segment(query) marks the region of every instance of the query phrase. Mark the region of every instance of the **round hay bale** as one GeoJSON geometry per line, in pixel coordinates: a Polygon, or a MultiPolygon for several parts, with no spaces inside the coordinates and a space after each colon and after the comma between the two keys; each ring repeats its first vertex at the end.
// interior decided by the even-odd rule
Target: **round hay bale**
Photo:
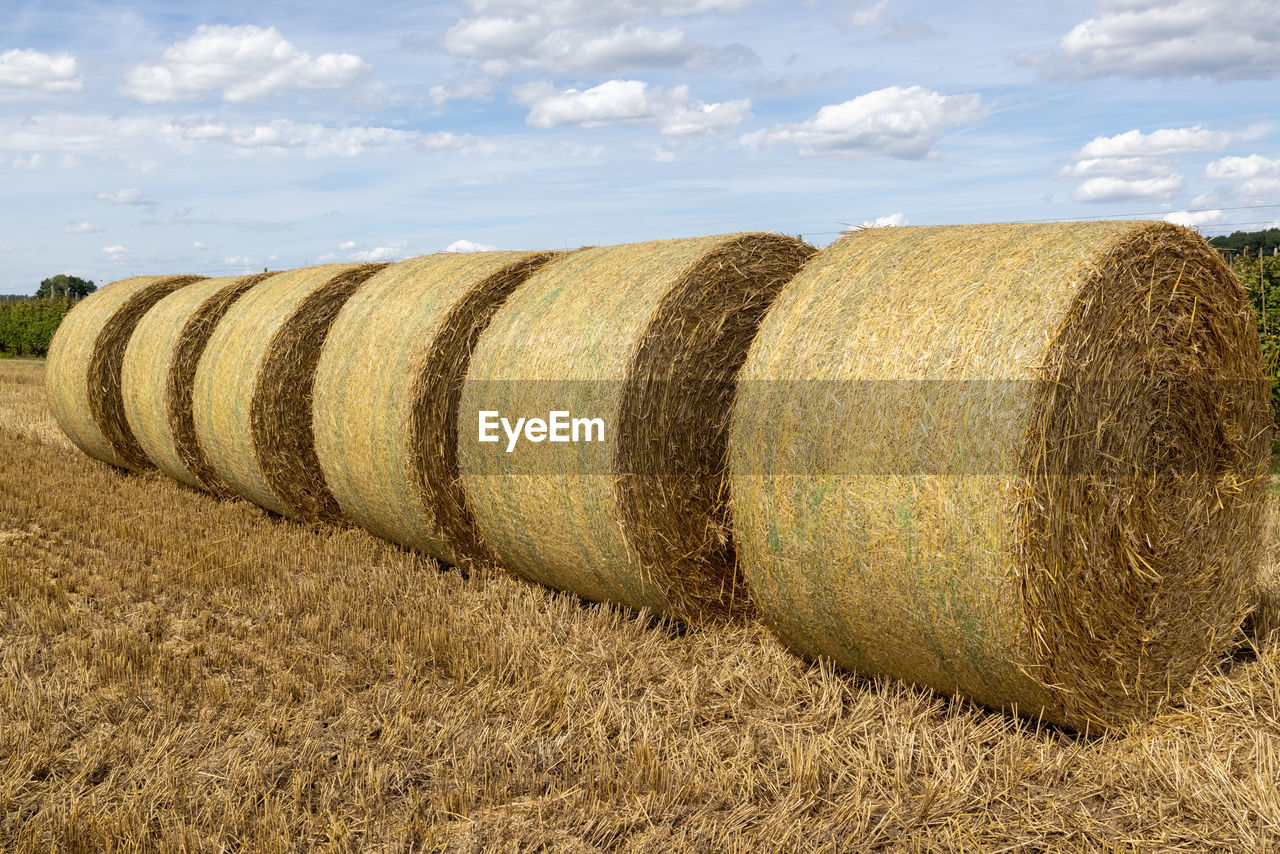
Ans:
{"type": "Polygon", "coordinates": [[[742,234],[586,249],[554,260],[535,274],[506,301],[480,338],[464,385],[459,424],[459,463],[465,492],[483,538],[503,563],[527,578],[595,600],[619,603],[687,619],[719,615],[745,606],[745,597],[734,573],[723,486],[728,418],[735,376],[763,314],[782,286],[815,250],[801,241],[774,234],[742,234]],[[479,442],[479,417],[486,410],[505,418],[549,418],[556,411],[584,420],[577,441],[524,441],[508,453],[506,440],[479,442]]]}
{"type": "Polygon", "coordinates": [[[198,362],[194,381],[192,409],[197,438],[216,474],[240,496],[274,512],[302,521],[339,521],[341,512],[326,486],[315,454],[312,427],[311,393],[315,370],[329,327],[344,303],[365,280],[388,265],[382,264],[334,264],[279,273],[253,287],[232,305],[214,330],[198,362]]]}
{"type": "Polygon", "coordinates": [[[852,234],[823,252],[789,285],[763,324],[741,376],[731,437],[732,500],[741,568],[764,619],[792,648],[865,674],[886,674],[1077,729],[1110,726],[1152,712],[1236,640],[1249,603],[1264,507],[1270,414],[1259,341],[1243,291],[1217,253],[1192,231],[1164,223],[1102,223],[907,228],[852,234]]]}
{"type": "Polygon", "coordinates": [[[85,297],[67,314],[51,340],[46,363],[46,390],[52,414],[69,438],[88,455],[114,466],[138,471],[152,467],[128,425],[121,394],[121,367],[128,342],[142,316],[167,294],[204,277],[186,275],[138,277],[114,282],[85,297]]]}
{"type": "Polygon", "coordinates": [[[130,428],[149,460],[170,477],[190,486],[224,496],[234,494],[212,468],[197,440],[192,412],[192,391],[197,363],[216,325],[239,297],[272,273],[207,279],[174,292],[160,300],[138,324],[126,350],[121,373],[124,408],[130,428]]]}
{"type": "Polygon", "coordinates": [[[507,295],[552,257],[552,253],[489,252],[485,253],[444,253],[403,261],[370,278],[345,305],[330,330],[315,374],[313,413],[317,456],[329,490],[348,517],[377,535],[452,563],[492,559],[478,538],[458,477],[458,406],[463,381],[477,339],[507,295]]]}

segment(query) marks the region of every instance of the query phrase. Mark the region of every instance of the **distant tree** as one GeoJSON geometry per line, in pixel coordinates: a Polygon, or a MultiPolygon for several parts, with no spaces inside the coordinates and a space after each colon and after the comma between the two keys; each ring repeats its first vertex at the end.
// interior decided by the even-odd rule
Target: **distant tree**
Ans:
{"type": "Polygon", "coordinates": [[[93,281],[63,274],[59,274],[42,281],[36,293],[36,298],[49,299],[64,299],[78,300],[96,290],[96,286],[93,281]]]}

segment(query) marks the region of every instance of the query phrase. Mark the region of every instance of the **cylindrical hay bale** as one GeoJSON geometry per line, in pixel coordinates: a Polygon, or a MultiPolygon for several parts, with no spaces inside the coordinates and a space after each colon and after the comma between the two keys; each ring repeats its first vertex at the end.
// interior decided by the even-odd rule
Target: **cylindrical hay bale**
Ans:
{"type": "Polygon", "coordinates": [[[138,470],[152,467],[128,425],[121,394],[121,367],[128,342],[143,315],[169,293],[204,277],[184,275],[139,277],[114,282],[87,296],[66,315],[51,341],[46,364],[46,390],[52,414],[69,438],[88,455],[117,467],[138,470]]]}
{"type": "Polygon", "coordinates": [[[370,278],[345,305],[330,330],[317,368],[313,405],[316,452],[328,487],[346,515],[377,535],[449,562],[492,560],[475,531],[458,476],[458,406],[464,377],[479,335],[507,296],[553,255],[549,253],[491,252],[470,254],[444,253],[403,261],[370,278]]]}
{"type": "Polygon", "coordinates": [[[734,378],[766,308],[814,250],[803,242],[779,235],[745,234],[587,249],[553,260],[508,298],[480,339],[464,385],[459,424],[459,463],[465,491],[483,538],[503,564],[530,579],[595,600],[615,602],[686,619],[722,614],[746,603],[734,571],[724,496],[725,448],[734,378]],[[497,441],[480,442],[479,424],[483,412],[497,413],[489,418],[553,420],[564,412],[560,431],[528,429],[512,449],[501,429],[497,441]]]}
{"type": "Polygon", "coordinates": [[[231,307],[249,288],[273,274],[261,274],[207,279],[169,294],[155,305],[138,324],[126,350],[121,373],[124,408],[130,428],[150,461],[171,477],[190,486],[227,497],[233,492],[217,475],[198,443],[192,413],[192,391],[197,363],[217,324],[231,307]]]}
{"type": "Polygon", "coordinates": [[[1156,710],[1239,636],[1253,581],[1265,494],[1270,416],[1259,341],[1244,293],[1216,252],[1190,230],[1163,223],[1105,223],[908,228],[852,234],[823,252],[789,285],[765,321],[741,375],[731,437],[732,502],[742,570],[764,619],[792,648],[866,674],[886,674],[1077,729],[1113,726],[1156,710]]]}
{"type": "Polygon", "coordinates": [[[197,438],[216,474],[240,496],[277,513],[302,521],[339,520],[342,514],[324,482],[314,449],[311,400],[315,370],[329,327],[344,303],[365,280],[388,265],[382,264],[334,264],[279,273],[253,287],[232,305],[212,333],[196,368],[192,407],[197,438]]]}

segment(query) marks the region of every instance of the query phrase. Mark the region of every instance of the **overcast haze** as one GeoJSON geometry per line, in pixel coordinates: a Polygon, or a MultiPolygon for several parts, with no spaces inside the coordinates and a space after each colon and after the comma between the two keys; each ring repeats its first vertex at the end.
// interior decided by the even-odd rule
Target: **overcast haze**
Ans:
{"type": "Polygon", "coordinates": [[[9,2],[0,43],[0,174],[4,190],[1,293],[32,293],[43,277],[64,271],[104,282],[143,273],[226,274],[339,260],[393,260],[440,250],[559,248],[746,230],[777,230],[825,245],[847,224],[923,224],[1144,215],[1196,225],[1207,234],[1272,226],[1280,219],[1280,128],[1273,115],[1280,64],[1280,19],[1273,0],[1102,0],[1098,2],[915,3],[904,0],[791,4],[749,0],[468,0],[460,3],[382,2],[9,2]]]}

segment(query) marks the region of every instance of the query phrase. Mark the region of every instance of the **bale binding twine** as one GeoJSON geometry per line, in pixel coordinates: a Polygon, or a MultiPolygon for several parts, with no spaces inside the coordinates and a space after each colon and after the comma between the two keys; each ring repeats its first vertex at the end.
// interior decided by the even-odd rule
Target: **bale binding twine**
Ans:
{"type": "Polygon", "coordinates": [[[764,322],[741,374],[730,443],[732,502],[741,567],[764,620],[793,648],[864,674],[886,674],[1077,729],[1110,727],[1156,710],[1237,639],[1253,581],[1267,481],[1270,416],[1258,335],[1242,289],[1215,251],[1188,229],[1160,222],[902,228],[852,233],[823,252],[785,289],[764,322]]]}

